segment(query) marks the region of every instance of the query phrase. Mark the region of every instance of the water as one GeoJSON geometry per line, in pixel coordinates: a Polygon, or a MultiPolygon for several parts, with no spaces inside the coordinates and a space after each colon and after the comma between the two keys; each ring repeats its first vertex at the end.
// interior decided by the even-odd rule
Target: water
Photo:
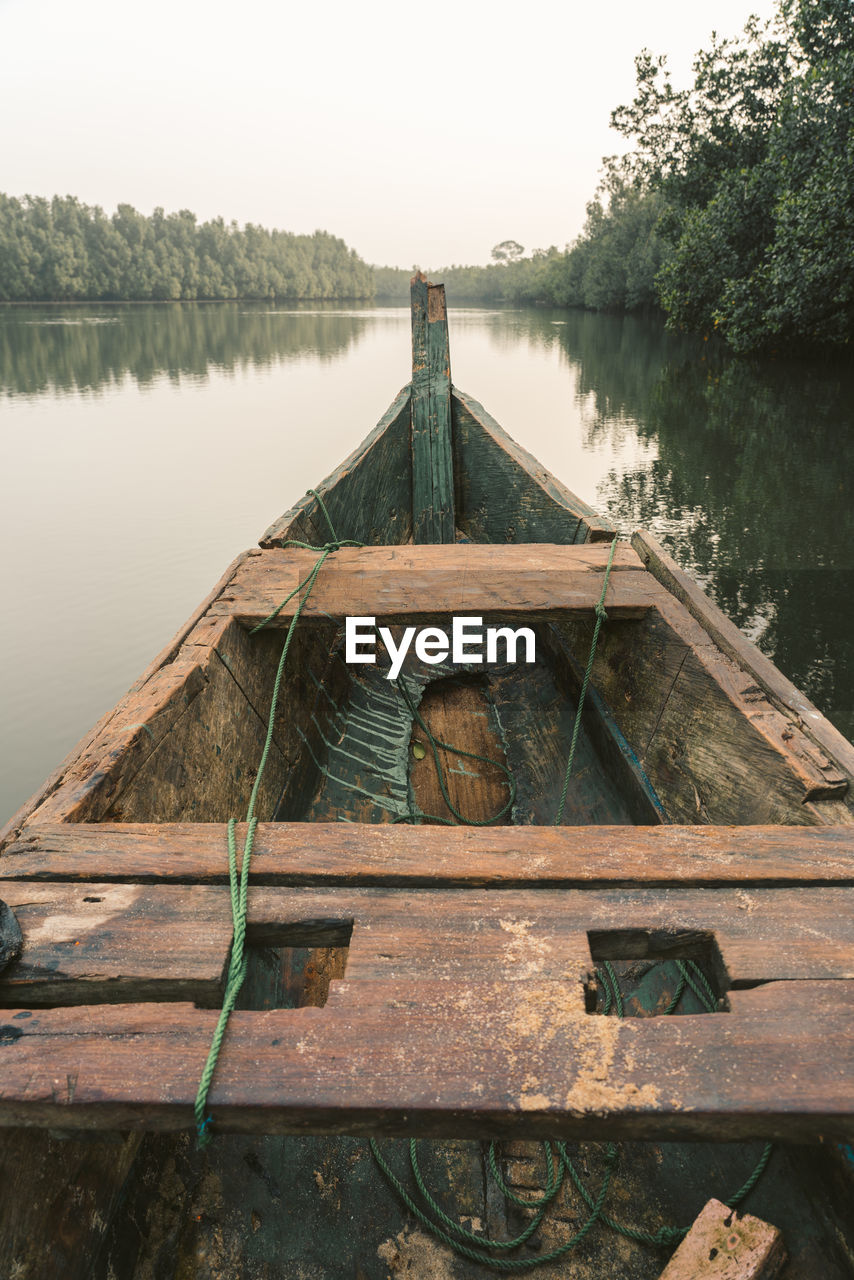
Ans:
{"type": "MultiPolygon", "coordinates": [[[[242,549],[254,543],[269,523],[354,448],[409,377],[409,315],[405,308],[308,306],[286,310],[251,304],[0,308],[0,435],[3,452],[2,548],[4,620],[0,642],[0,821],[8,817],[102,713],[113,705],[242,549]]],[[[624,534],[644,524],[848,737],[854,733],[854,665],[852,661],[854,490],[849,454],[854,418],[854,374],[837,368],[735,361],[699,342],[668,337],[657,322],[550,311],[468,309],[450,312],[454,383],[478,398],[514,437],[580,496],[611,516],[624,534]]]]}

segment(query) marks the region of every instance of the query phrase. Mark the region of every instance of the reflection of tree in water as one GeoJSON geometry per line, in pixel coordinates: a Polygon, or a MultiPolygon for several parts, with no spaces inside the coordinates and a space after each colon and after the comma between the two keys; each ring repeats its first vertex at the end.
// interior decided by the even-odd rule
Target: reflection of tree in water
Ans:
{"type": "Polygon", "coordinates": [[[633,470],[613,471],[600,490],[600,502],[623,530],[642,525],[659,537],[679,562],[700,580],[719,605],[850,735],[854,730],[854,562],[854,509],[850,447],[854,417],[854,373],[839,366],[735,360],[708,344],[670,338],[658,325],[617,318],[602,325],[602,317],[575,316],[559,330],[569,359],[580,367],[580,387],[590,398],[589,441],[620,440],[629,419],[640,439],[656,446],[657,459],[633,470]]]}
{"type": "Polygon", "coordinates": [[[224,302],[212,304],[175,303],[132,306],[0,307],[0,394],[26,395],[50,392],[97,391],[130,377],[142,387],[162,376],[206,379],[211,368],[229,372],[248,367],[263,368],[310,354],[321,361],[338,358],[376,322],[370,312],[324,310],[321,303],[302,310],[278,311],[262,304],[224,302]]]}

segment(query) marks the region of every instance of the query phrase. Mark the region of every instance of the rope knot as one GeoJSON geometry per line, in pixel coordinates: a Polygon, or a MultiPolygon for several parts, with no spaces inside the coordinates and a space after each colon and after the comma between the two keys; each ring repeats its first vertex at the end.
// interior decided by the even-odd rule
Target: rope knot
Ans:
{"type": "Polygon", "coordinates": [[[678,1243],[689,1233],[687,1228],[672,1227],[664,1225],[652,1237],[653,1244],[667,1246],[678,1243]]]}
{"type": "Polygon", "coordinates": [[[607,620],[607,613],[601,599],[595,606],[595,616],[603,622],[607,620]]]}

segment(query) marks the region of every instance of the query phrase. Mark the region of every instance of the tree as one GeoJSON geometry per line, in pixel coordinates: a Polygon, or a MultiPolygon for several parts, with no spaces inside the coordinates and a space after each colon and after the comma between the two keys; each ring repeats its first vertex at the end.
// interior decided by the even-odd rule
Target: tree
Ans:
{"type": "Polygon", "coordinates": [[[493,247],[491,254],[492,259],[497,262],[514,262],[521,258],[524,252],[524,247],[516,241],[511,239],[501,242],[493,247]]]}
{"type": "Polygon", "coordinates": [[[344,242],[324,232],[299,236],[248,225],[244,230],[219,218],[201,225],[189,209],[168,215],[158,206],[149,218],[123,203],[109,220],[100,208],[84,206],[73,197],[13,199],[0,193],[0,300],[97,300],[104,299],[163,300],[247,297],[370,298],[374,291],[371,269],[344,242]]]}
{"type": "Polygon", "coordinates": [[[696,56],[692,87],[674,91],[663,59],[644,51],[637,60],[637,92],[634,102],[615,111],[611,123],[635,144],[628,156],[610,162],[611,174],[640,189],[659,192],[666,209],[657,227],[667,244],[657,286],[672,325],[699,330],[716,328],[735,349],[743,351],[786,344],[846,344],[854,335],[854,8],[849,0],[781,0],[774,21],[762,27],[752,19],[738,40],[712,39],[711,47],[696,56]]]}

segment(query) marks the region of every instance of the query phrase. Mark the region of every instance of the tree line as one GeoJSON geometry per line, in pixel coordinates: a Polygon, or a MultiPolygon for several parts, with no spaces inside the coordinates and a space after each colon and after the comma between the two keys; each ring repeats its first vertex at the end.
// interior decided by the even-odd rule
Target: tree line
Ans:
{"type": "Polygon", "coordinates": [[[201,224],[189,210],[167,214],[159,207],[148,217],[124,203],[111,216],[72,197],[16,197],[0,194],[0,301],[77,301],[132,300],[158,301],[243,298],[292,299],[364,299],[374,295],[372,269],[340,239],[324,231],[301,235],[248,224],[242,228],[218,218],[201,224]]]}
{"type": "MultiPolygon", "coordinates": [[[[634,101],[613,111],[611,123],[631,145],[626,155],[605,159],[605,181],[588,207],[585,228],[572,245],[518,257],[511,241],[497,247],[490,267],[450,268],[441,272],[455,300],[534,302],[620,312],[660,308],[672,328],[719,334],[736,351],[849,344],[854,333],[854,6],[850,0],[779,0],[774,17],[764,25],[752,18],[738,38],[716,38],[695,57],[691,86],[675,89],[663,58],[644,50],[636,60],[637,81],[634,101]]],[[[376,273],[378,295],[397,296],[403,279],[387,269],[376,273]]]]}

